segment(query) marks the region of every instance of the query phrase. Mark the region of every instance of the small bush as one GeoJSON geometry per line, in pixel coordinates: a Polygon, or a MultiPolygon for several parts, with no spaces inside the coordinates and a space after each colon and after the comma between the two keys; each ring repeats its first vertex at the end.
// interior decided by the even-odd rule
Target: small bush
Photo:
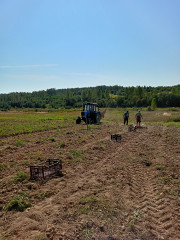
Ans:
{"type": "Polygon", "coordinates": [[[149,105],[147,108],[147,111],[153,111],[151,107],[149,105]]]}
{"type": "Polygon", "coordinates": [[[22,182],[26,180],[28,180],[29,176],[29,175],[23,172],[17,172],[17,173],[12,179],[13,182],[22,182]]]}
{"type": "Polygon", "coordinates": [[[26,208],[30,206],[30,205],[29,199],[26,193],[21,192],[18,194],[13,196],[13,198],[8,204],[6,208],[7,211],[15,210],[18,211],[23,212],[26,208]]]}

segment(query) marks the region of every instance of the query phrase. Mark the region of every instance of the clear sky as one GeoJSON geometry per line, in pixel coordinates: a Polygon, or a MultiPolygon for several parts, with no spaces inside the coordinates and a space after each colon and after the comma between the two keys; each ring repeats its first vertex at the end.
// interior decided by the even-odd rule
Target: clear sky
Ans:
{"type": "Polygon", "coordinates": [[[29,92],[54,88],[58,89],[63,88],[85,87],[105,85],[136,86],[172,86],[180,83],[180,0],[0,0],[0,93],[19,92],[29,92]]]}

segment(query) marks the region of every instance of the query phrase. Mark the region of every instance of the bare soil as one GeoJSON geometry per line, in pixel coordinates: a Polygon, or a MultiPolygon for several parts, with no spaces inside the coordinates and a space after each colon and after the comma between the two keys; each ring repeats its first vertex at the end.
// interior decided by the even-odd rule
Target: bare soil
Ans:
{"type": "Polygon", "coordinates": [[[9,239],[30,240],[73,240],[77,239],[114,240],[133,240],[137,239],[148,240],[178,240],[180,236],[180,214],[179,210],[180,204],[179,200],[180,188],[179,176],[180,158],[180,128],[174,126],[148,125],[134,132],[128,132],[127,126],[122,126],[115,124],[103,123],[99,125],[91,126],[88,131],[85,125],[75,125],[70,122],[68,128],[29,134],[25,134],[1,139],[0,150],[0,163],[6,163],[0,173],[0,240],[9,239]],[[55,176],[39,182],[35,181],[13,182],[12,178],[19,171],[29,173],[29,165],[44,162],[48,158],[61,158],[63,162],[63,177],[55,176]],[[6,207],[13,195],[24,191],[29,197],[31,204],[24,212],[6,211],[6,207]],[[112,133],[122,134],[122,142],[113,142],[110,137],[112,133]],[[17,145],[17,141],[22,141],[22,146],[17,145]]]}

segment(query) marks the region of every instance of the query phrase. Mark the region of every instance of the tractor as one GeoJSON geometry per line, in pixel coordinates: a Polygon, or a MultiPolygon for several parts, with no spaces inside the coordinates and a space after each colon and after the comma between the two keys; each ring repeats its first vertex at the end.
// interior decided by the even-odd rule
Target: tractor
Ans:
{"type": "Polygon", "coordinates": [[[80,124],[81,122],[82,121],[83,121],[88,124],[95,124],[99,123],[102,116],[101,117],[102,113],[99,110],[98,104],[96,103],[87,103],[83,105],[83,109],[81,113],[81,117],[78,117],[76,121],[76,124],[80,124]]]}

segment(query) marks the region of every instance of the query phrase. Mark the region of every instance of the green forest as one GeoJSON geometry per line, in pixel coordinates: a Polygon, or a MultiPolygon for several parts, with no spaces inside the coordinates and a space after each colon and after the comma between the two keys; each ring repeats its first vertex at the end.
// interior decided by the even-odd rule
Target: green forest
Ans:
{"type": "Polygon", "coordinates": [[[14,92],[6,94],[0,94],[0,110],[9,110],[13,108],[56,108],[54,109],[64,108],[68,109],[73,108],[77,108],[82,107],[83,103],[88,102],[94,102],[98,103],[100,107],[108,107],[112,108],[119,107],[148,107],[153,110],[157,107],[180,107],[180,85],[173,86],[159,87],[143,87],[139,86],[135,87],[125,87],[114,85],[116,86],[102,86],[82,88],[57,89],[53,88],[41,91],[35,91],[31,93],[21,92],[14,92]]]}

